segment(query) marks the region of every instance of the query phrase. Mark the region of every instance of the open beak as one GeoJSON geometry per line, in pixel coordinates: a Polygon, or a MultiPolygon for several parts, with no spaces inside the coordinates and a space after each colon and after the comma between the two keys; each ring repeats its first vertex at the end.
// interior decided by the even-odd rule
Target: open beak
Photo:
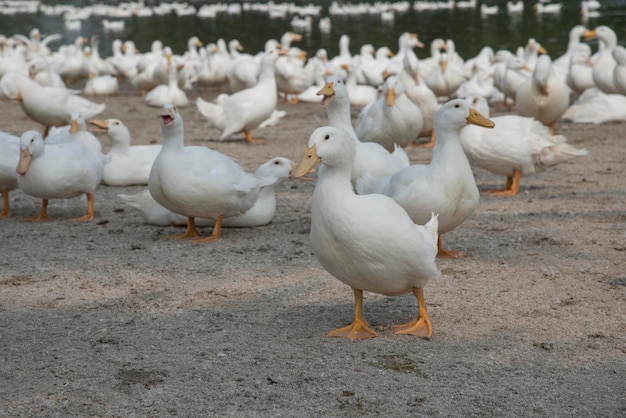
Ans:
{"type": "Polygon", "coordinates": [[[325,106],[334,98],[335,94],[333,84],[332,82],[327,82],[322,89],[317,92],[316,95],[319,95],[324,96],[323,97],[320,103],[321,106],[325,106]]]}
{"type": "Polygon", "coordinates": [[[101,132],[105,133],[108,132],[108,124],[106,120],[91,120],[90,123],[92,125],[92,129],[90,129],[94,132],[101,132]]]}

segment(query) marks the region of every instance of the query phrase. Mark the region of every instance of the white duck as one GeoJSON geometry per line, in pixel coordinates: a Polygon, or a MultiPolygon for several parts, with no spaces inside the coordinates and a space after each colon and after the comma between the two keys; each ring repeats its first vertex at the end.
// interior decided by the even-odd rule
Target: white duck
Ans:
{"type": "Polygon", "coordinates": [[[89,77],[84,88],[84,93],[91,96],[96,95],[113,95],[118,93],[119,89],[119,84],[118,77],[109,74],[97,75],[95,68],[92,66],[89,72],[89,77]]]}
{"type": "Polygon", "coordinates": [[[363,142],[375,142],[381,144],[388,152],[393,152],[396,146],[404,147],[416,140],[422,128],[423,120],[421,110],[405,93],[403,84],[399,80],[397,76],[392,75],[387,78],[383,86],[383,96],[362,109],[356,128],[357,137],[363,142]]]}
{"type": "Polygon", "coordinates": [[[463,67],[453,63],[449,63],[447,53],[441,53],[440,58],[439,65],[432,69],[432,70],[424,79],[425,82],[437,97],[441,97],[450,98],[457,89],[465,80],[463,67]]]}
{"type": "Polygon", "coordinates": [[[20,138],[5,132],[0,132],[0,191],[3,201],[2,211],[0,211],[0,218],[5,218],[10,216],[10,209],[9,192],[18,188],[16,169],[20,155],[20,138]]]}
{"type": "Polygon", "coordinates": [[[580,43],[573,51],[570,58],[570,63],[569,70],[566,77],[566,82],[574,94],[579,95],[583,93],[587,89],[595,87],[595,84],[593,80],[593,64],[590,59],[591,55],[591,48],[588,44],[580,43]]]}
{"type": "Polygon", "coordinates": [[[427,311],[423,289],[428,280],[437,278],[440,273],[436,265],[437,217],[433,215],[425,226],[415,225],[413,221],[400,206],[387,196],[376,194],[362,196],[354,194],[351,184],[351,169],[356,151],[354,141],[346,131],[332,127],[322,127],[316,129],[310,136],[307,149],[295,173],[295,177],[301,177],[309,171],[320,161],[323,166],[316,184],[312,199],[310,237],[313,250],[320,264],[332,275],[353,289],[355,300],[354,320],[351,325],[328,332],[327,337],[340,337],[356,340],[375,337],[376,333],[362,315],[363,292],[368,291],[391,296],[413,292],[418,301],[419,313],[414,321],[393,327],[396,334],[408,334],[429,338],[432,334],[432,325],[427,311]]]}
{"type": "Polygon", "coordinates": [[[596,87],[606,94],[613,94],[617,93],[613,80],[613,74],[616,62],[612,54],[613,50],[617,45],[617,35],[612,29],[603,25],[596,27],[593,31],[589,31],[584,34],[585,39],[592,39],[597,38],[604,46],[592,59],[594,64],[592,75],[596,87]]]}
{"type": "MultiPolygon", "coordinates": [[[[532,174],[543,168],[567,161],[578,156],[586,155],[587,151],[578,149],[567,143],[567,139],[561,135],[551,135],[547,127],[535,119],[516,115],[507,115],[490,118],[495,124],[494,129],[485,129],[472,125],[465,126],[461,132],[461,143],[469,161],[472,166],[481,168],[495,174],[507,177],[505,190],[491,191],[490,195],[505,196],[512,196],[518,194],[520,177],[532,174]]],[[[489,106],[484,98],[477,96],[466,97],[467,102],[482,114],[489,118],[489,106]]]]}
{"type": "Polygon", "coordinates": [[[613,82],[616,90],[618,94],[626,95],[626,48],[620,45],[619,45],[614,48],[612,53],[616,63],[613,74],[613,82]]]}
{"type": "Polygon", "coordinates": [[[72,113],[79,112],[87,120],[104,111],[106,104],[99,104],[72,93],[64,88],[41,86],[23,75],[13,73],[9,73],[4,75],[0,81],[0,85],[6,97],[19,100],[23,111],[32,119],[45,126],[44,137],[46,136],[50,127],[65,125],[70,118],[72,113]],[[11,91],[5,91],[5,84],[15,88],[11,91]]]}
{"type": "Polygon", "coordinates": [[[391,154],[379,144],[374,142],[360,142],[351,122],[350,103],[346,86],[342,79],[337,76],[329,76],[323,89],[318,93],[323,96],[320,104],[327,107],[328,125],[346,130],[355,143],[356,153],[352,169],[352,180],[354,185],[359,176],[366,171],[370,172],[374,177],[387,176],[410,164],[408,157],[403,149],[399,148],[391,154]]]}
{"type": "Polygon", "coordinates": [[[79,112],[73,112],[70,117],[69,124],[65,126],[51,130],[49,135],[46,139],[46,144],[57,144],[74,141],[82,143],[88,147],[99,152],[102,150],[102,146],[100,142],[87,128],[87,124],[85,120],[79,112]]]}
{"type": "Polygon", "coordinates": [[[52,66],[47,57],[37,57],[29,62],[29,77],[40,85],[43,86],[51,86],[65,88],[65,84],[61,76],[53,70],[52,66]]]}
{"type": "Polygon", "coordinates": [[[249,143],[258,143],[264,140],[253,138],[250,131],[256,128],[271,116],[277,105],[276,83],[273,66],[279,55],[278,51],[272,50],[264,54],[261,63],[261,71],[258,83],[252,87],[224,97],[217,103],[208,102],[199,97],[196,102],[198,110],[209,122],[211,126],[222,131],[220,141],[229,138],[234,134],[244,131],[245,141],[249,143]]]}
{"type": "Polygon", "coordinates": [[[532,117],[550,127],[550,133],[554,134],[555,124],[565,112],[569,106],[570,90],[565,81],[560,79],[555,75],[551,65],[551,58],[547,55],[541,55],[538,59],[534,70],[531,77],[520,85],[517,92],[515,100],[518,112],[522,116],[532,117]]]}
{"type": "Polygon", "coordinates": [[[117,119],[109,119],[105,120],[94,120],[90,121],[94,131],[107,133],[111,144],[108,154],[113,158],[104,168],[102,183],[109,186],[147,185],[150,172],[153,163],[162,148],[161,144],[143,145],[131,145],[131,136],[129,130],[123,122],[117,119]]]}
{"type": "MultiPolygon", "coordinates": [[[[272,222],[276,213],[276,204],[275,187],[291,176],[294,164],[289,160],[281,157],[275,157],[261,165],[255,172],[255,176],[263,183],[260,193],[252,208],[241,215],[225,218],[222,222],[222,227],[253,227],[266,225],[272,222]]],[[[158,204],[151,196],[148,189],[134,195],[122,194],[117,195],[126,203],[139,210],[146,224],[162,226],[175,225],[183,225],[187,222],[187,218],[171,211],[158,204]]],[[[196,226],[214,226],[214,220],[199,218],[194,221],[196,226]]]]}
{"type": "Polygon", "coordinates": [[[591,88],[584,91],[578,99],[567,109],[562,118],[565,120],[569,120],[575,123],[582,123],[601,124],[611,122],[626,122],[626,96],[619,94],[606,94],[596,88],[591,88]]]}
{"type": "Polygon", "coordinates": [[[176,213],[187,216],[188,220],[186,233],[176,238],[193,238],[198,241],[209,242],[217,240],[221,237],[221,225],[223,219],[244,213],[252,207],[260,194],[261,185],[256,177],[246,172],[230,158],[218,152],[205,147],[184,147],[184,123],[176,107],[168,104],[164,106],[160,115],[163,148],[154,162],[150,173],[148,185],[151,195],[159,204],[176,213]],[[199,238],[195,225],[195,218],[208,218],[216,220],[211,237],[199,238]]]}
{"type": "Polygon", "coordinates": [[[173,62],[168,69],[168,79],[167,84],[160,84],[156,86],[146,94],[145,101],[148,106],[157,107],[161,107],[167,103],[170,103],[178,107],[184,107],[189,106],[189,101],[185,92],[178,86],[178,73],[183,68],[183,64],[175,65],[173,62]]]}
{"type": "Polygon", "coordinates": [[[427,165],[415,164],[401,170],[389,177],[377,179],[367,173],[357,181],[357,189],[361,194],[374,193],[381,193],[391,197],[403,207],[416,224],[427,222],[433,212],[439,214],[439,225],[438,256],[455,258],[466,254],[461,252],[445,250],[440,236],[454,229],[473,213],[479,203],[479,194],[470,165],[464,153],[460,140],[460,132],[469,123],[491,128],[494,124],[468,105],[465,100],[455,99],[444,104],[435,115],[434,125],[436,140],[433,150],[431,163],[427,165]]]}
{"type": "Polygon", "coordinates": [[[23,219],[31,221],[43,221],[52,219],[47,213],[48,199],[72,198],[83,194],[87,195],[88,206],[87,213],[83,216],[71,219],[73,221],[88,221],[94,218],[94,193],[101,180],[104,164],[109,160],[99,152],[89,148],[79,142],[70,142],[52,145],[45,145],[41,134],[33,130],[29,130],[22,134],[20,141],[20,157],[16,170],[19,175],[17,180],[19,188],[26,194],[42,199],[42,203],[39,213],[36,217],[23,219]]]}
{"type": "Polygon", "coordinates": [[[299,94],[305,91],[313,82],[312,67],[304,66],[306,59],[306,52],[298,48],[291,47],[284,56],[279,57],[274,65],[275,75],[278,92],[284,95],[286,102],[291,95],[291,103],[296,105],[299,101],[299,94]]]}
{"type": "Polygon", "coordinates": [[[357,82],[357,77],[356,68],[352,65],[345,65],[341,68],[347,72],[347,77],[345,80],[345,84],[349,97],[351,105],[361,107],[369,104],[376,100],[378,96],[378,89],[372,86],[359,84],[357,82]]]}
{"type": "Polygon", "coordinates": [[[423,122],[422,127],[418,136],[421,137],[426,136],[431,138],[430,146],[434,145],[433,124],[434,115],[439,107],[438,99],[429,87],[424,83],[419,74],[419,63],[411,60],[405,56],[403,70],[399,74],[399,78],[403,85],[405,93],[409,99],[418,106],[422,114],[423,122]]]}

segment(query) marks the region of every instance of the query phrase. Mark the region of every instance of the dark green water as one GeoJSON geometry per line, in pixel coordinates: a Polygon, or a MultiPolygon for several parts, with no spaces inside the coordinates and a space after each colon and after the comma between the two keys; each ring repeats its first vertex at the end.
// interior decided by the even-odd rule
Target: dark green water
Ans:
{"type": "MultiPolygon", "coordinates": [[[[394,24],[383,24],[378,16],[365,15],[348,17],[332,17],[332,31],[328,34],[320,34],[316,18],[311,32],[303,33],[305,39],[297,45],[312,54],[320,47],[326,48],[331,56],[338,53],[338,38],[344,33],[351,37],[351,52],[356,54],[363,43],[370,43],[377,47],[386,45],[396,51],[398,35],[406,31],[419,33],[419,39],[427,45],[436,37],[451,38],[456,42],[458,52],[465,58],[473,56],[486,44],[496,49],[514,50],[532,37],[538,40],[554,58],[566,49],[568,30],[576,24],[583,23],[590,28],[600,25],[607,25],[616,31],[621,44],[626,43],[626,0],[601,0],[603,6],[600,17],[582,23],[577,0],[561,0],[564,6],[560,14],[540,17],[535,14],[532,8],[533,1],[526,1],[524,14],[516,16],[508,16],[505,8],[506,0],[497,1],[491,0],[486,4],[500,4],[500,14],[482,19],[478,8],[469,10],[409,12],[397,15],[394,24]]],[[[17,33],[27,34],[30,29],[37,26],[44,34],[57,33],[64,35],[62,42],[71,42],[80,34],[86,36],[96,34],[100,35],[100,53],[104,56],[109,55],[111,42],[115,39],[132,39],[142,51],[148,50],[153,39],[160,39],[177,53],[182,53],[190,36],[196,35],[206,44],[219,38],[240,40],[247,52],[256,52],[262,49],[265,41],[270,38],[279,38],[285,31],[290,30],[290,15],[285,19],[271,19],[264,13],[244,12],[240,15],[219,14],[216,19],[202,19],[195,16],[179,17],[174,14],[142,18],[135,17],[126,19],[126,29],[121,32],[103,32],[100,17],[91,17],[83,22],[81,32],[69,32],[64,29],[62,17],[51,17],[41,14],[20,14],[12,16],[0,16],[0,33],[8,36],[17,33]]],[[[322,15],[327,15],[329,1],[311,2],[325,5],[322,15]]],[[[427,48],[417,52],[421,58],[430,54],[427,48]]],[[[59,46],[58,42],[50,45],[54,51],[59,46]]],[[[310,3],[306,0],[300,4],[310,3]]]]}

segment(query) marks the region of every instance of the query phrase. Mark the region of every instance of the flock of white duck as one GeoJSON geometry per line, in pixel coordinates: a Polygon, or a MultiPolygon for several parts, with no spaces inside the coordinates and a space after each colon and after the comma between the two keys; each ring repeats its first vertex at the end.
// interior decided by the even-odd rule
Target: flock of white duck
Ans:
{"type": "Polygon", "coordinates": [[[307,61],[302,50],[292,45],[300,36],[288,31],[280,41],[269,40],[263,52],[253,55],[241,54],[239,41],[221,41],[204,47],[195,36],[184,55],[177,55],[157,41],[150,53],[138,54],[131,41],[114,43],[114,55],[103,60],[97,53],[97,38],[92,38],[88,55],[82,47],[84,38],[53,53],[36,30],[26,42],[3,37],[0,58],[0,89],[5,97],[18,101],[27,116],[44,126],[44,134],[30,130],[18,136],[0,132],[0,187],[3,197],[2,218],[10,215],[9,191],[17,189],[42,200],[40,214],[27,220],[48,220],[47,200],[87,195],[88,213],[74,220],[87,221],[94,217],[94,193],[100,184],[112,186],[147,185],[145,192],[119,197],[140,210],[147,224],[187,224],[186,232],[178,237],[211,243],[221,237],[221,226],[258,226],[272,222],[276,209],[274,187],[285,179],[302,177],[320,163],[313,199],[311,221],[311,243],[318,260],[331,274],[354,289],[356,307],[353,324],[328,334],[353,339],[369,338],[376,335],[362,315],[363,290],[389,295],[414,292],[420,309],[415,321],[395,327],[397,333],[428,337],[433,333],[422,290],[427,281],[440,275],[434,258],[464,256],[463,252],[444,249],[441,236],[459,226],[476,210],[480,197],[471,168],[476,166],[507,178],[506,188],[491,194],[509,196],[517,194],[521,176],[587,153],[568,144],[564,136],[555,134],[555,123],[562,118],[595,123],[626,119],[614,113],[626,110],[626,52],[610,28],[603,26],[590,30],[578,25],[572,29],[566,54],[553,60],[533,38],[515,52],[485,48],[475,57],[465,60],[457,54],[452,40],[433,40],[428,58],[418,59],[413,48],[423,47],[416,34],[404,33],[399,37],[397,52],[365,45],[356,56],[350,53],[348,36],[341,37],[339,55],[330,59],[322,49],[307,61]],[[327,107],[327,125],[314,130],[299,166],[282,157],[273,158],[250,174],[229,157],[205,146],[185,146],[184,125],[179,109],[189,104],[183,88],[197,84],[203,87],[218,86],[226,92],[212,102],[198,98],[196,108],[225,139],[242,132],[247,143],[261,142],[250,133],[268,120],[277,123],[276,107],[280,97],[291,102],[314,101],[327,107]],[[121,119],[94,119],[106,109],[64,86],[65,80],[87,79],[83,94],[111,94],[117,90],[97,87],[100,77],[127,82],[145,92],[146,105],[160,107],[162,145],[132,145],[131,134],[121,119]],[[424,136],[434,145],[430,164],[411,164],[404,148],[424,136]],[[110,152],[103,156],[100,142],[88,131],[87,120],[95,132],[106,132],[111,142],[110,152]],[[489,106],[500,103],[512,109],[509,115],[489,119],[489,106]],[[196,225],[214,225],[212,235],[200,238],[196,225]],[[582,39],[599,38],[599,48],[595,55],[582,39]],[[358,120],[352,125],[350,106],[363,106],[358,120]],[[73,59],[83,62],[78,70],[68,70],[73,59]]]}

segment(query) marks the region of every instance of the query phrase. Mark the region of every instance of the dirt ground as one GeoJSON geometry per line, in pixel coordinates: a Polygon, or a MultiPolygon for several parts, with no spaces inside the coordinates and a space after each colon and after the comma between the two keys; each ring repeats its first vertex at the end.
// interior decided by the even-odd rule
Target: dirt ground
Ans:
{"type": "MultiPolygon", "coordinates": [[[[351,290],[326,272],[316,260],[308,239],[313,182],[289,180],[277,189],[278,209],[274,222],[264,227],[226,230],[219,242],[204,244],[166,239],[176,228],[145,225],[136,210],[124,204],[116,195],[139,192],[145,187],[97,188],[95,219],[88,223],[70,223],[67,219],[84,214],[86,202],[80,199],[50,201],[49,212],[56,220],[44,223],[21,222],[20,218],[35,215],[41,202],[18,191],[11,193],[13,216],[0,222],[0,416],[418,416],[571,416],[626,417],[626,124],[580,125],[561,123],[556,127],[576,147],[589,149],[589,155],[521,180],[521,194],[511,198],[490,197],[484,191],[502,186],[506,179],[475,170],[482,200],[474,216],[444,238],[448,247],[469,252],[469,258],[438,261],[443,277],[426,285],[426,298],[435,330],[431,340],[394,335],[391,326],[414,318],[417,306],[413,296],[387,297],[366,292],[364,314],[378,333],[378,338],[356,342],[324,337],[328,331],[351,322],[354,304],[351,290]]],[[[253,132],[268,140],[262,145],[246,145],[242,138],[218,143],[218,132],[209,129],[194,105],[181,109],[188,144],[202,144],[236,158],[249,172],[271,157],[282,156],[299,161],[310,132],[326,123],[326,110],[317,104],[279,105],[287,114],[277,125],[253,132]]],[[[108,104],[101,118],[116,117],[128,124],[135,144],[161,142],[157,109],[147,107],[137,92],[129,90],[119,96],[100,99],[108,104]]],[[[17,102],[0,101],[1,130],[17,133],[40,126],[26,118],[17,102]]],[[[411,146],[408,151],[413,162],[429,161],[431,150],[411,146]]],[[[210,100],[216,92],[200,94],[210,100]]]]}

